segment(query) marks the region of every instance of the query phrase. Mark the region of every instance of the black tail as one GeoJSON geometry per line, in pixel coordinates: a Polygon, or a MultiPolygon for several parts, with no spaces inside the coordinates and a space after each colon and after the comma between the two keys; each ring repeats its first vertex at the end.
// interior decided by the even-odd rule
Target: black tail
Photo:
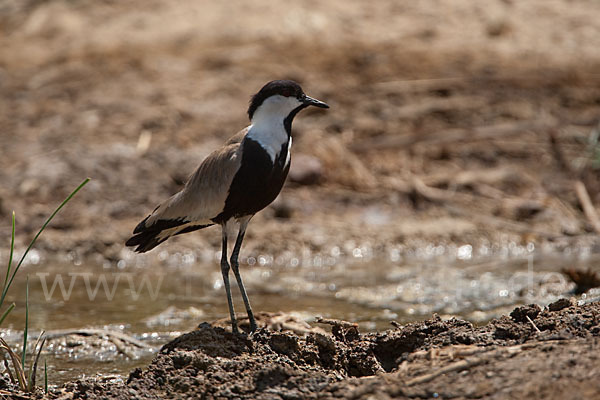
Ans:
{"type": "Polygon", "coordinates": [[[160,234],[165,230],[177,227],[182,225],[189,224],[190,221],[182,219],[158,220],[150,226],[146,227],[145,223],[148,217],[138,224],[134,230],[134,235],[125,242],[126,246],[138,246],[133,250],[140,253],[143,253],[149,251],[168,239],[170,236],[186,233],[205,228],[213,224],[197,225],[190,225],[177,232],[159,238],[160,234]]]}

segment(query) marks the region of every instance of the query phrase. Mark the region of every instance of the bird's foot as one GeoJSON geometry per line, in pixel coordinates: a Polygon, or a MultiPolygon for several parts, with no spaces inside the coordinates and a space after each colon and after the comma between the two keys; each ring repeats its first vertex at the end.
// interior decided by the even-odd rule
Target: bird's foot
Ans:
{"type": "Polygon", "coordinates": [[[257,330],[258,329],[257,325],[255,321],[251,321],[250,326],[250,334],[254,334],[257,330]]]}

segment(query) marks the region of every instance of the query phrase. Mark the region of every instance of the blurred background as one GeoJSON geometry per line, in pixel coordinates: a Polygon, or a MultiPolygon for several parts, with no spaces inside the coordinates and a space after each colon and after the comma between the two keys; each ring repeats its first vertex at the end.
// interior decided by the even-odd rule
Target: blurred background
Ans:
{"type": "Polygon", "coordinates": [[[220,235],[213,229],[179,237],[147,255],[135,255],[122,245],[134,227],[155,205],[175,192],[205,156],[248,123],[246,113],[249,97],[270,79],[295,79],[312,96],[327,102],[332,109],[304,111],[295,121],[292,171],[280,199],[252,220],[242,254],[250,295],[259,311],[295,311],[351,319],[372,330],[392,319],[419,319],[434,312],[484,321],[523,301],[546,303],[577,289],[570,277],[582,267],[597,279],[599,245],[600,165],[600,2],[593,0],[544,0],[314,1],[179,1],[1,0],[0,15],[0,256],[5,259],[10,239],[10,211],[17,211],[17,251],[21,251],[57,204],[88,175],[92,180],[43,234],[27,267],[31,274],[51,270],[49,278],[75,270],[108,273],[121,271],[139,274],[170,275],[169,292],[155,301],[135,301],[118,291],[114,301],[86,302],[84,285],[76,284],[79,301],[55,301],[51,313],[40,280],[31,282],[39,329],[114,324],[141,334],[151,328],[140,320],[173,304],[202,310],[179,327],[190,329],[202,318],[226,317],[227,312],[217,267],[220,235]],[[185,282],[192,281],[194,290],[181,292],[185,282]]]}
{"type": "MultiPolygon", "coordinates": [[[[9,211],[16,210],[21,239],[39,226],[50,209],[87,175],[93,181],[73,204],[44,239],[53,249],[66,247],[87,254],[99,252],[117,257],[132,226],[160,201],[174,192],[207,154],[248,123],[246,112],[249,97],[270,79],[289,78],[299,81],[307,92],[332,104],[330,112],[305,112],[295,123],[294,166],[286,192],[265,219],[258,217],[252,231],[259,237],[262,224],[274,250],[297,250],[311,241],[313,248],[340,246],[345,238],[389,248],[390,242],[408,244],[417,239],[458,241],[499,240],[496,232],[528,234],[534,239],[591,232],[572,186],[573,174],[585,181],[592,202],[598,203],[598,149],[593,147],[600,109],[598,62],[600,58],[600,4],[592,0],[518,1],[496,0],[480,4],[467,1],[378,2],[240,2],[221,4],[193,1],[4,1],[0,3],[1,161],[2,237],[8,235],[9,211]],[[479,216],[500,218],[499,225],[479,220],[479,216]]],[[[207,240],[214,246],[220,238],[200,233],[190,243],[207,240]]]]}

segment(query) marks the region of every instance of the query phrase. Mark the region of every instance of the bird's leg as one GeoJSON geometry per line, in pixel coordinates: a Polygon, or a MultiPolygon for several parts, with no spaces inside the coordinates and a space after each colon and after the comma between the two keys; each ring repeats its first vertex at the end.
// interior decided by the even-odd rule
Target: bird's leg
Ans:
{"type": "Polygon", "coordinates": [[[250,324],[250,331],[252,332],[256,331],[257,327],[256,321],[253,314],[247,294],[239,271],[239,265],[238,258],[247,225],[248,225],[249,219],[248,220],[240,222],[240,228],[233,251],[231,257],[231,266],[237,281],[245,306],[249,320],[250,324]]]}
{"type": "Polygon", "coordinates": [[[223,279],[227,297],[232,328],[232,333],[238,333],[237,323],[233,304],[230,285],[229,280],[229,274],[230,266],[227,259],[227,230],[225,225],[223,225],[222,230],[222,247],[221,268],[223,279]]]}

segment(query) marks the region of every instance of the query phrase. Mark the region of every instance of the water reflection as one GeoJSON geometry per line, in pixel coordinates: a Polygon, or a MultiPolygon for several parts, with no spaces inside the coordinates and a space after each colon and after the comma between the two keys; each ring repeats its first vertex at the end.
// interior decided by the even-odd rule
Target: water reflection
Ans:
{"type": "MultiPolygon", "coordinates": [[[[529,303],[547,304],[570,293],[574,286],[558,272],[565,266],[584,268],[598,263],[600,257],[590,252],[579,252],[580,257],[567,257],[555,253],[544,256],[534,253],[534,246],[510,244],[504,247],[463,245],[459,246],[428,245],[417,251],[397,247],[389,249],[384,257],[375,257],[373,249],[368,243],[347,243],[322,254],[283,255],[276,257],[260,254],[244,259],[243,275],[255,309],[259,311],[299,312],[308,320],[321,316],[358,322],[363,330],[388,329],[390,320],[406,322],[425,318],[435,312],[448,316],[457,315],[475,322],[481,322],[507,312],[516,304],[529,303]]],[[[9,301],[14,301],[18,306],[4,326],[12,329],[2,334],[14,343],[20,342],[19,330],[24,324],[25,275],[30,276],[30,326],[34,331],[106,326],[132,335],[156,347],[170,339],[173,334],[192,329],[201,322],[222,318],[228,315],[221,277],[214,251],[170,253],[165,250],[152,258],[134,257],[127,253],[113,265],[100,264],[71,255],[66,259],[50,262],[39,254],[25,265],[9,294],[9,301]]],[[[99,371],[98,363],[105,360],[100,369],[105,372],[122,373],[147,361],[151,354],[142,354],[138,360],[129,360],[121,354],[110,358],[111,347],[87,356],[74,350],[50,346],[48,350],[50,376],[58,382],[99,371]]],[[[236,297],[238,310],[244,309],[236,297]]]]}

